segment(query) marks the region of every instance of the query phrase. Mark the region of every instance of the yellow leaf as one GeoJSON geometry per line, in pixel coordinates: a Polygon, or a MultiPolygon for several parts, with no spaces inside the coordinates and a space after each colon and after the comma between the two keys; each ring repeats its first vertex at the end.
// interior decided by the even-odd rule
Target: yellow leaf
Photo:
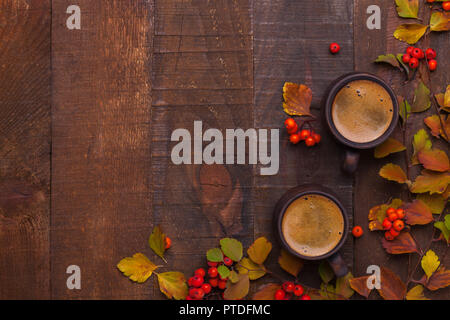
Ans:
{"type": "Polygon", "coordinates": [[[427,170],[423,170],[420,175],[419,175],[411,186],[409,190],[413,193],[424,193],[428,192],[431,194],[437,193],[442,195],[446,190],[450,182],[450,174],[447,172],[439,173],[441,172],[435,172],[427,170]]]}
{"type": "Polygon", "coordinates": [[[264,237],[259,237],[261,238],[256,239],[252,245],[251,245],[247,251],[248,254],[251,260],[257,264],[263,264],[266,259],[272,248],[272,244],[264,237]]]}
{"type": "Polygon", "coordinates": [[[431,17],[430,20],[430,30],[433,31],[448,31],[450,28],[450,12],[434,12],[431,17]]]}
{"type": "Polygon", "coordinates": [[[397,140],[392,138],[388,138],[387,140],[380,145],[375,148],[374,155],[375,158],[382,158],[392,153],[400,152],[406,150],[406,148],[402,143],[397,140]]]}
{"type": "Polygon", "coordinates": [[[418,0],[396,0],[397,10],[399,16],[405,18],[417,18],[418,16],[419,2],[418,0]]]}
{"type": "Polygon", "coordinates": [[[419,162],[417,158],[417,154],[422,150],[426,150],[431,149],[432,145],[432,143],[427,133],[424,129],[421,129],[414,135],[413,142],[414,153],[412,157],[412,164],[417,165],[415,164],[419,164],[419,162]]]}
{"type": "Polygon", "coordinates": [[[299,258],[294,256],[285,250],[282,250],[280,256],[278,260],[278,262],[282,269],[289,273],[295,277],[297,277],[297,276],[301,269],[303,265],[303,261],[299,258]]]}
{"type": "Polygon", "coordinates": [[[283,89],[283,97],[284,99],[283,108],[286,113],[290,115],[296,115],[300,116],[305,115],[311,115],[310,111],[310,107],[312,99],[312,92],[310,88],[305,85],[301,84],[297,84],[289,82],[285,82],[283,89]]]}
{"type": "Polygon", "coordinates": [[[428,250],[421,260],[422,269],[423,269],[428,279],[436,270],[437,270],[440,264],[440,262],[438,256],[432,250],[428,250]]]}
{"type": "Polygon", "coordinates": [[[382,177],[388,180],[397,182],[398,183],[406,183],[408,180],[406,175],[402,168],[400,166],[390,163],[388,163],[380,169],[379,174],[382,177]]]}
{"type": "Polygon", "coordinates": [[[247,258],[243,258],[236,266],[236,270],[241,274],[248,274],[250,280],[255,280],[259,278],[260,278],[266,274],[266,272],[263,266],[261,265],[256,264],[251,260],[247,258]]]}
{"type": "Polygon", "coordinates": [[[424,289],[422,285],[418,285],[409,290],[406,296],[406,299],[409,300],[431,300],[424,296],[423,291],[424,289]]]}
{"type": "Polygon", "coordinates": [[[448,108],[450,108],[450,85],[448,85],[446,89],[446,91],[444,95],[444,106],[448,108]]]}
{"type": "Polygon", "coordinates": [[[179,272],[167,272],[163,273],[157,274],[160,291],[166,295],[170,299],[175,298],[173,299],[180,300],[185,299],[188,294],[188,287],[185,278],[184,274],[179,272]]]}
{"type": "Polygon", "coordinates": [[[149,260],[144,254],[140,253],[136,253],[131,257],[127,257],[121,260],[117,265],[118,269],[126,276],[130,278],[130,280],[140,283],[142,283],[146,281],[158,267],[149,260]]]}
{"type": "Polygon", "coordinates": [[[414,44],[423,36],[426,31],[428,26],[420,24],[416,24],[415,23],[411,24],[403,24],[398,27],[397,28],[394,33],[394,37],[398,39],[399,40],[406,42],[410,44],[414,44]]]}

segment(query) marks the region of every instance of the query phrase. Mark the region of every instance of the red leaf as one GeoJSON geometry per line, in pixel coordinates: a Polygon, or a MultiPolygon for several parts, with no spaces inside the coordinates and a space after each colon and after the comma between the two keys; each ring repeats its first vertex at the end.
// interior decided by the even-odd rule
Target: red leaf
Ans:
{"type": "Polygon", "coordinates": [[[381,267],[381,287],[378,291],[382,297],[386,300],[402,300],[405,298],[407,289],[406,286],[398,276],[390,270],[384,267],[381,267]]]}
{"type": "Polygon", "coordinates": [[[450,285],[450,270],[446,270],[444,266],[441,266],[438,270],[434,272],[425,284],[425,285],[428,289],[433,291],[442,288],[444,288],[450,285]]]}
{"type": "Polygon", "coordinates": [[[412,203],[408,203],[404,206],[405,212],[405,221],[410,225],[422,225],[430,223],[433,221],[432,213],[429,207],[421,200],[416,199],[412,203]]]}
{"type": "Polygon", "coordinates": [[[418,252],[417,246],[414,240],[409,233],[410,232],[401,232],[400,235],[393,240],[389,241],[384,238],[382,240],[382,244],[385,249],[387,253],[394,254],[402,254],[407,253],[418,252]]]}

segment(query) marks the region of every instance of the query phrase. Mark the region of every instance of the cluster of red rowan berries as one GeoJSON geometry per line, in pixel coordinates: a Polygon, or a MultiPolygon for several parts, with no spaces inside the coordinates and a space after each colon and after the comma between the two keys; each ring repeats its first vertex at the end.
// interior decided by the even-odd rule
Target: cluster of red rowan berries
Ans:
{"type": "Polygon", "coordinates": [[[289,139],[292,144],[297,144],[301,141],[305,141],[305,146],[311,147],[320,142],[321,138],[320,134],[314,132],[313,130],[301,129],[293,118],[288,118],[285,122],[285,126],[289,135],[289,139]]]}
{"type": "Polygon", "coordinates": [[[281,289],[279,289],[275,292],[274,297],[275,300],[291,300],[292,297],[296,297],[297,300],[311,300],[310,296],[306,294],[304,294],[304,290],[302,286],[299,284],[294,284],[293,282],[287,281],[282,284],[282,285],[281,289]]]}
{"type": "MultiPolygon", "coordinates": [[[[443,3],[442,1],[442,6],[443,10],[448,11],[450,11],[450,1],[444,1],[443,3]]],[[[428,3],[433,3],[437,0],[427,0],[428,3]]]]}
{"type": "Polygon", "coordinates": [[[401,208],[395,209],[391,207],[386,210],[386,217],[382,223],[383,229],[386,230],[385,235],[385,239],[390,241],[395,239],[400,233],[404,229],[405,225],[403,220],[405,216],[404,209],[401,208]]]}
{"type": "Polygon", "coordinates": [[[194,271],[194,276],[188,279],[189,293],[185,300],[202,300],[215,288],[219,290],[224,290],[226,287],[228,278],[223,278],[219,273],[217,267],[222,264],[228,267],[232,266],[234,262],[225,255],[222,262],[212,262],[208,261],[209,268],[206,272],[204,268],[200,268],[194,271]]]}
{"type": "Polygon", "coordinates": [[[436,55],[436,51],[432,48],[428,48],[425,52],[421,49],[413,46],[410,46],[406,49],[406,53],[402,57],[402,61],[407,64],[408,64],[411,69],[416,69],[419,65],[419,61],[426,58],[427,63],[430,71],[434,71],[437,67],[436,55]]]}

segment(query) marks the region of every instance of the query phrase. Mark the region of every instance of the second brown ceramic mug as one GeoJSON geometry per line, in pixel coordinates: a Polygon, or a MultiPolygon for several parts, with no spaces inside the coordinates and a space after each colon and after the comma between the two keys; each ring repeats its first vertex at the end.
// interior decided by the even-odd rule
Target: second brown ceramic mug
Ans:
{"type": "MultiPolygon", "coordinates": [[[[347,147],[342,166],[343,170],[348,173],[354,173],[357,169],[359,158],[359,150],[364,149],[373,148],[384,142],[391,134],[397,125],[399,114],[398,110],[399,110],[397,98],[392,88],[383,80],[373,74],[358,72],[353,72],[340,77],[331,83],[327,91],[322,102],[322,110],[324,114],[324,120],[327,126],[335,138],[341,143],[347,147]],[[339,132],[333,119],[333,107],[336,97],[341,90],[345,87],[349,88],[351,83],[355,83],[359,80],[365,80],[381,86],[390,97],[392,101],[392,118],[386,130],[378,137],[372,141],[356,142],[349,139],[339,132]]],[[[356,96],[360,95],[356,89],[355,94],[356,96]]],[[[372,98],[371,103],[375,103],[372,98]]],[[[358,103],[355,98],[356,104],[358,103]]]]}

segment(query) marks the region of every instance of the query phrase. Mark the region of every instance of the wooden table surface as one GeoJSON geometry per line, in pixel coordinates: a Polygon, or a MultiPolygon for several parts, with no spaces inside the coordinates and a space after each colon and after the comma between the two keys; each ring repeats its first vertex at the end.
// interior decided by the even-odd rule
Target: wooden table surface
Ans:
{"type": "MultiPolygon", "coordinates": [[[[170,135],[177,127],[192,130],[194,120],[203,120],[203,128],[281,128],[286,115],[281,108],[282,88],[285,81],[304,83],[313,90],[312,113],[319,115],[321,98],[332,79],[352,70],[367,71],[381,75],[401,95],[403,76],[386,66],[374,65],[373,61],[379,54],[403,52],[407,45],[393,38],[392,34],[399,22],[393,1],[345,0],[296,1],[292,0],[70,0],[3,0],[0,6],[0,299],[163,299],[153,278],[143,285],[133,284],[114,267],[119,260],[136,252],[142,252],[155,259],[146,242],[153,226],[159,223],[175,243],[167,254],[170,268],[191,274],[194,269],[205,264],[204,253],[226,235],[236,237],[248,245],[257,237],[263,235],[273,241],[271,218],[275,202],[289,188],[308,182],[322,183],[337,192],[349,212],[351,223],[362,225],[367,234],[356,242],[350,236],[342,251],[354,275],[362,276],[370,264],[385,265],[394,270],[405,280],[415,261],[413,256],[387,256],[380,244],[381,233],[370,233],[367,228],[367,215],[370,207],[385,202],[391,197],[406,196],[406,189],[379,178],[377,173],[383,162],[373,160],[373,150],[364,151],[356,177],[345,176],[339,169],[343,149],[323,127],[317,128],[324,138],[319,146],[309,149],[288,144],[285,130],[280,130],[280,170],[276,176],[261,176],[257,165],[174,165],[170,158],[171,147],[170,135]],[[77,264],[82,270],[82,290],[67,290],[66,267],[77,264]],[[366,29],[367,7],[372,4],[380,4],[382,21],[381,30],[366,29]],[[72,4],[81,7],[81,31],[66,28],[67,7],[72,4]],[[336,57],[329,53],[328,44],[337,41],[343,49],[336,57]]],[[[449,59],[441,59],[433,89],[440,93],[449,81],[449,59]]],[[[441,57],[448,56],[450,37],[430,35],[424,44],[433,46],[441,57]]],[[[307,263],[300,279],[313,285],[318,285],[317,263],[307,263]]],[[[275,244],[269,263],[275,269],[279,248],[275,244]]],[[[449,288],[429,295],[449,299],[449,288]]],[[[422,125],[421,120],[407,133],[409,139],[422,125]]],[[[420,229],[419,239],[431,230],[430,226],[420,229]]],[[[441,255],[447,248],[438,245],[436,251],[441,255]]]]}

